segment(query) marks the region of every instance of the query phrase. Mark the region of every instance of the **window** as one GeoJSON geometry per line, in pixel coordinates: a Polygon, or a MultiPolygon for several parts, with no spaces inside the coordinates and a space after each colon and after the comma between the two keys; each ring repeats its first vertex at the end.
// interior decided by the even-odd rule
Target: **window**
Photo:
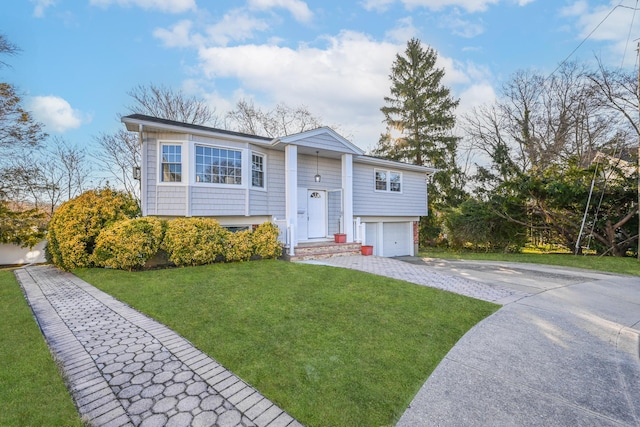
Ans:
{"type": "Polygon", "coordinates": [[[255,187],[264,188],[264,157],[263,155],[252,153],[252,186],[255,187]]]}
{"type": "Polygon", "coordinates": [[[181,182],[182,170],[181,149],[181,145],[175,145],[163,144],[161,147],[161,182],[181,182]]]}
{"type": "Polygon", "coordinates": [[[196,146],[196,182],[238,185],[242,185],[242,155],[241,151],[218,148],[200,146],[196,146]]]}
{"type": "Polygon", "coordinates": [[[389,172],[389,176],[390,186],[389,188],[391,192],[400,192],[401,190],[401,174],[399,173],[393,172],[389,172]]]}
{"type": "Polygon", "coordinates": [[[382,170],[375,170],[375,190],[377,191],[402,192],[402,174],[398,172],[382,170]]]}
{"type": "Polygon", "coordinates": [[[387,183],[386,172],[380,171],[375,171],[375,189],[381,191],[386,191],[387,189],[387,183]]]}

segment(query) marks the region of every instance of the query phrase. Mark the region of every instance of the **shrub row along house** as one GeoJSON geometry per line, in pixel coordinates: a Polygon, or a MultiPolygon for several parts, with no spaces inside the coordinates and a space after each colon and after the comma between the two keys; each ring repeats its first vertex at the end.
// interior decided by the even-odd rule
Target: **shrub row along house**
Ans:
{"type": "Polygon", "coordinates": [[[274,222],[280,228],[280,238],[291,256],[302,243],[327,240],[337,233],[345,233],[347,242],[355,242],[374,246],[374,255],[387,256],[414,255],[417,251],[419,217],[428,214],[427,178],[435,169],[366,156],[361,149],[326,127],[274,139],[135,114],[121,117],[128,131],[138,132],[142,149],[141,184],[141,208],[144,216],[172,217],[214,217],[223,226],[232,229],[250,228],[267,221],[274,222]]]}

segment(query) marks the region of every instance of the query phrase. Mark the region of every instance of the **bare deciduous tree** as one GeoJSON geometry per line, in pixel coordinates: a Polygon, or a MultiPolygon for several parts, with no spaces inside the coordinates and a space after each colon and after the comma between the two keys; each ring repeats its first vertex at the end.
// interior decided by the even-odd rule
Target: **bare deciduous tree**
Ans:
{"type": "Polygon", "coordinates": [[[50,142],[51,147],[43,150],[23,152],[13,157],[10,165],[6,170],[6,179],[11,188],[11,199],[15,202],[46,212],[49,217],[60,203],[77,196],[85,190],[90,173],[90,169],[86,161],[86,154],[85,149],[73,146],[61,138],[55,138],[50,142]]]}
{"type": "Polygon", "coordinates": [[[321,120],[310,112],[306,106],[290,107],[284,104],[279,104],[272,110],[268,111],[264,111],[259,107],[255,106],[254,102],[242,99],[236,103],[236,108],[227,114],[227,118],[231,123],[231,128],[236,131],[248,134],[271,137],[285,136],[310,130],[323,126],[321,120]]]}
{"type": "Polygon", "coordinates": [[[149,116],[182,122],[192,124],[212,126],[213,127],[219,126],[220,121],[216,113],[215,109],[210,108],[205,101],[195,96],[187,96],[181,90],[176,91],[168,87],[151,84],[147,86],[138,85],[127,93],[135,102],[127,108],[131,114],[144,114],[149,116]]]}
{"type": "Polygon", "coordinates": [[[583,167],[589,166],[597,151],[624,142],[621,131],[623,127],[618,112],[614,111],[599,91],[586,67],[575,63],[566,63],[550,78],[530,72],[518,72],[503,87],[502,95],[493,105],[477,107],[463,118],[463,126],[471,147],[482,152],[492,160],[480,170],[488,177],[492,175],[496,183],[505,181],[516,173],[538,173],[554,165],[564,164],[571,159],[583,167]]]}
{"type": "Polygon", "coordinates": [[[140,199],[140,182],[134,179],[133,172],[134,167],[140,167],[141,158],[138,135],[124,130],[120,130],[113,134],[103,134],[95,138],[100,147],[100,152],[95,158],[102,170],[109,173],[114,179],[116,183],[138,200],[140,199]]]}

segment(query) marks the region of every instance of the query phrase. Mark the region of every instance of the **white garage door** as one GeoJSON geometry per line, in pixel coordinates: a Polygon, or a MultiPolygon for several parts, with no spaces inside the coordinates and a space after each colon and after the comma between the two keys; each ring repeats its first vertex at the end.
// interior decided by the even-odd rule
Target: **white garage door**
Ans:
{"type": "Polygon", "coordinates": [[[385,257],[411,255],[412,253],[413,240],[412,225],[410,222],[401,222],[397,223],[383,223],[383,249],[385,257]]]}

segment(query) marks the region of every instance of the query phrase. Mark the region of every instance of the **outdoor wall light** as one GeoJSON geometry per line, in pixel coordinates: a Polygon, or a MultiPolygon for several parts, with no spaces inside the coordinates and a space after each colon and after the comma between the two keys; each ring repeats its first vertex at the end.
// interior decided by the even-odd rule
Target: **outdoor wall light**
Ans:
{"type": "Polygon", "coordinates": [[[315,176],[314,177],[315,182],[320,182],[321,180],[321,176],[319,173],[318,165],[319,151],[316,151],[316,166],[317,172],[315,176]]]}

